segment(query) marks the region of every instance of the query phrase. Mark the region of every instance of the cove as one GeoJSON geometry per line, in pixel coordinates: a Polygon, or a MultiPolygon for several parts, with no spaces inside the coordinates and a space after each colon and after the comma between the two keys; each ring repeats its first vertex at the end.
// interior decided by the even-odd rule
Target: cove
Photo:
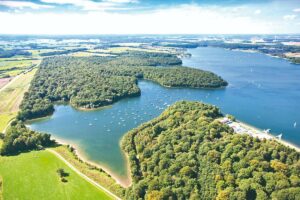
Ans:
{"type": "Polygon", "coordinates": [[[149,81],[138,81],[141,92],[141,97],[127,98],[122,100],[109,107],[93,111],[79,111],[67,105],[56,105],[54,113],[51,117],[31,122],[28,126],[34,130],[50,133],[55,137],[63,140],[76,146],[85,158],[103,166],[111,172],[119,179],[126,181],[128,176],[126,165],[126,160],[119,146],[119,142],[123,135],[128,131],[144,122],[148,121],[159,115],[167,106],[179,100],[194,100],[214,104],[221,108],[222,112],[232,114],[240,120],[262,129],[270,128],[272,133],[276,134],[283,133],[283,139],[300,146],[300,106],[299,102],[300,96],[300,65],[291,64],[285,60],[258,53],[250,53],[207,47],[187,50],[193,57],[183,59],[183,65],[211,71],[223,77],[230,84],[226,89],[210,90],[179,88],[166,88],[149,81]]]}

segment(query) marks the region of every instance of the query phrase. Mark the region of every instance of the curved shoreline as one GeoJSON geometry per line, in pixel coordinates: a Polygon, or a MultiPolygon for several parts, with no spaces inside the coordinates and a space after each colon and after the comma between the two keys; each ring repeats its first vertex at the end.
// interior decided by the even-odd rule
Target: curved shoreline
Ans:
{"type": "Polygon", "coordinates": [[[109,167],[106,167],[89,159],[87,157],[77,144],[68,140],[62,139],[51,135],[52,139],[53,139],[59,144],[64,145],[68,145],[74,148],[74,152],[79,159],[93,166],[97,167],[101,169],[115,180],[117,184],[121,185],[122,187],[126,188],[130,187],[132,183],[132,178],[131,180],[129,161],[127,156],[122,150],[122,153],[126,161],[127,175],[126,179],[124,179],[115,174],[112,170],[109,169],[109,167]]]}
{"type": "Polygon", "coordinates": [[[111,196],[118,200],[121,200],[121,198],[116,195],[100,184],[84,174],[84,173],[81,172],[69,162],[62,156],[57,152],[55,150],[49,149],[45,149],[48,151],[52,153],[58,158],[60,159],[75,172],[87,181],[89,182],[100,189],[101,190],[102,190],[111,196]]]}

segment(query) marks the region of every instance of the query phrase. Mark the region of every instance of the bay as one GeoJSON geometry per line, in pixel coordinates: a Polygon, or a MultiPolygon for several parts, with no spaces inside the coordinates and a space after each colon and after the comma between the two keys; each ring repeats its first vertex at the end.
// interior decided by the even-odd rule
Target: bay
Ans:
{"type": "Polygon", "coordinates": [[[127,182],[128,172],[125,157],[120,148],[119,144],[120,140],[125,133],[135,127],[158,116],[168,106],[179,100],[188,100],[201,101],[216,105],[221,108],[222,112],[234,115],[240,120],[262,129],[270,129],[274,136],[283,132],[283,139],[300,146],[300,65],[292,64],[283,59],[271,57],[260,53],[253,53],[227,50],[222,48],[203,47],[187,50],[193,57],[183,59],[183,65],[211,71],[221,76],[230,83],[226,89],[209,90],[180,88],[166,88],[150,81],[141,80],[138,84],[142,92],[140,97],[126,98],[108,107],[93,111],[79,111],[67,105],[56,105],[54,114],[48,118],[29,123],[31,129],[52,134],[55,138],[59,138],[75,145],[86,159],[102,165],[121,181],[127,182]]]}

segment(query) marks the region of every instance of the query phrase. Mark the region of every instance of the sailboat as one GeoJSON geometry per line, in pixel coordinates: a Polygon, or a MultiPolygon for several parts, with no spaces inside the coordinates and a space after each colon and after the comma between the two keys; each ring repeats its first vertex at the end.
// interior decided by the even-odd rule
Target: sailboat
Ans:
{"type": "Polygon", "coordinates": [[[269,133],[271,129],[266,129],[262,131],[265,133],[269,133]]]}
{"type": "Polygon", "coordinates": [[[280,134],[276,136],[280,141],[281,139],[283,134],[280,134]]]}
{"type": "Polygon", "coordinates": [[[297,124],[297,122],[294,122],[294,128],[296,128],[297,124]]]}

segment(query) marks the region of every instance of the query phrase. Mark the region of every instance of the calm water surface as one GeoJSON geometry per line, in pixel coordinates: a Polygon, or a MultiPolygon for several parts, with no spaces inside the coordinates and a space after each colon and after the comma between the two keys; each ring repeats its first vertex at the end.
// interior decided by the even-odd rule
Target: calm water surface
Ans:
{"type": "Polygon", "coordinates": [[[75,144],[86,157],[92,161],[98,163],[111,170],[118,178],[127,179],[126,162],[119,146],[119,142],[124,133],[144,122],[148,121],[157,116],[169,105],[179,100],[196,100],[214,104],[220,107],[223,113],[233,114],[240,120],[263,129],[270,128],[273,134],[283,133],[283,139],[300,146],[300,65],[291,64],[285,60],[268,56],[258,53],[248,53],[209,47],[205,48],[189,49],[192,57],[183,60],[183,65],[212,71],[218,74],[228,81],[229,85],[226,89],[214,90],[186,89],[177,89],[165,88],[149,81],[138,81],[142,92],[140,97],[123,99],[112,106],[101,110],[84,112],[76,110],[69,106],[60,105],[55,107],[55,112],[51,117],[31,123],[30,127],[34,130],[51,133],[55,137],[60,138],[75,144]]]}

